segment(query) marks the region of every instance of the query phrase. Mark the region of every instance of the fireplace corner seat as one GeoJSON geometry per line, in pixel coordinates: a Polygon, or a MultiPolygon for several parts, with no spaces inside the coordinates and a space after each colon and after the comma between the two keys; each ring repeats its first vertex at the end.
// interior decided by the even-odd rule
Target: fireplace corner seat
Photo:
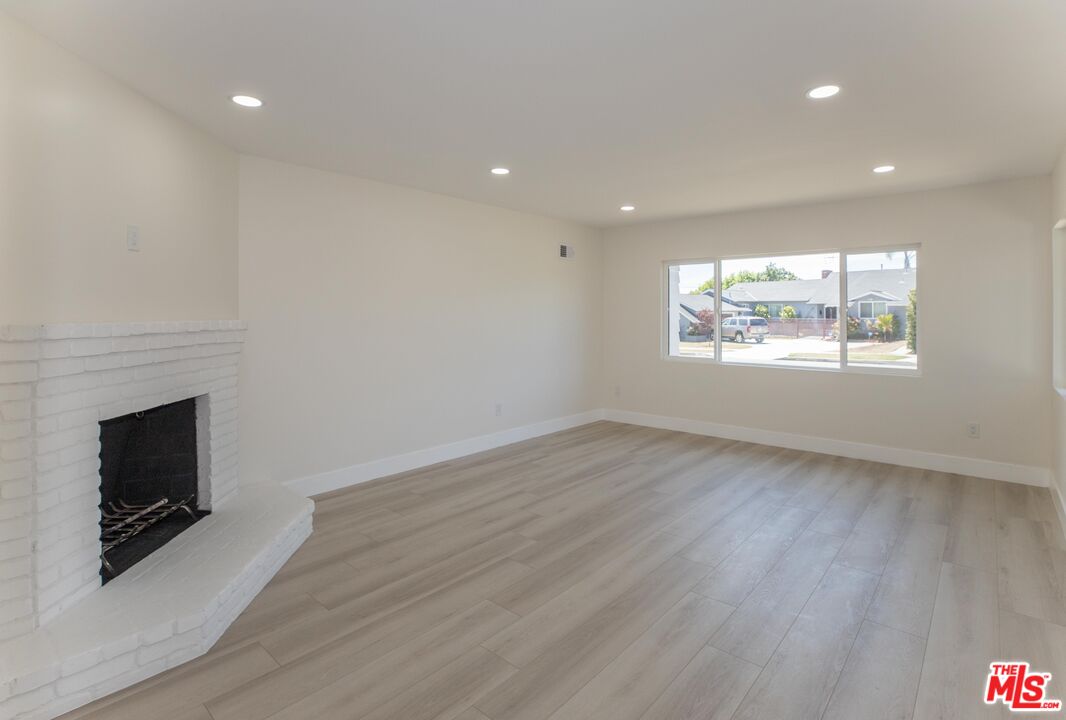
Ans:
{"type": "Polygon", "coordinates": [[[47,720],[188,661],[206,652],[311,533],[314,502],[276,485],[245,485],[213,512],[111,582],[88,595],[77,604],[29,634],[0,644],[0,717],[22,720],[47,720]]]}

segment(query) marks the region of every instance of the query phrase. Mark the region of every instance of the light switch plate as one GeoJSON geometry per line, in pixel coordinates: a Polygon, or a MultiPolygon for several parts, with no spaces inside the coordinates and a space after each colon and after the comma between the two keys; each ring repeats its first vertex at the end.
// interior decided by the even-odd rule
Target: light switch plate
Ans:
{"type": "Polygon", "coordinates": [[[139,227],[134,225],[127,225],[126,232],[126,240],[127,250],[133,252],[140,252],[140,238],[139,227]]]}

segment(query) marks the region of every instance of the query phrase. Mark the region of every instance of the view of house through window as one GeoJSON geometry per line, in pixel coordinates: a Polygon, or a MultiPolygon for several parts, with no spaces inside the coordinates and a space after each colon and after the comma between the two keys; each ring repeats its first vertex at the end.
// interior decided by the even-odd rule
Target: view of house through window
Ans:
{"type": "Polygon", "coordinates": [[[668,268],[669,306],[669,352],[670,356],[715,358],[715,262],[672,265],[668,268]]]}
{"type": "Polygon", "coordinates": [[[917,251],[913,249],[852,254],[846,255],[848,304],[847,361],[849,366],[917,369],[917,251]]]}
{"type": "Polygon", "coordinates": [[[722,361],[802,367],[839,366],[840,345],[836,331],[836,309],[839,305],[839,253],[820,253],[807,255],[730,259],[721,261],[723,316],[727,303],[732,315],[722,326],[722,361]]]}
{"type": "Polygon", "coordinates": [[[721,279],[716,278],[716,264],[712,260],[668,265],[668,352],[670,356],[716,359],[716,348],[721,361],[787,367],[840,368],[842,349],[846,345],[846,364],[850,367],[917,369],[917,250],[911,249],[850,253],[844,255],[846,299],[841,310],[841,254],[836,252],[783,256],[721,259],[721,279]],[[722,294],[716,305],[716,291],[722,294]]]}

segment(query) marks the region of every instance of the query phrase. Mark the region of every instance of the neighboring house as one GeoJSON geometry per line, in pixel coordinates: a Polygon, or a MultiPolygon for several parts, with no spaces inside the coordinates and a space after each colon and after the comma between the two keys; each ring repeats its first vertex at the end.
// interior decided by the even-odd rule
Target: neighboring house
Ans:
{"type": "MultiPolygon", "coordinates": [[[[689,327],[699,325],[698,313],[704,310],[714,311],[715,301],[714,292],[710,290],[702,294],[686,295],[681,295],[678,302],[679,306],[679,326],[680,338],[683,340],[689,337],[689,327]]],[[[728,301],[723,297],[721,312],[724,319],[738,315],[751,315],[751,310],[728,301]]]]}
{"type": "MultiPolygon", "coordinates": [[[[811,280],[800,280],[738,283],[723,291],[723,300],[752,311],[759,305],[767,306],[771,317],[779,317],[781,309],[788,304],[796,310],[796,317],[834,319],[838,318],[839,272],[826,272],[823,278],[811,280]]],[[[848,284],[847,315],[865,320],[874,320],[877,316],[889,313],[896,315],[900,328],[905,327],[908,293],[916,288],[916,269],[883,269],[848,272],[848,284]]]]}
{"type": "MultiPolygon", "coordinates": [[[[759,305],[764,305],[769,309],[771,317],[779,317],[781,309],[785,306],[793,306],[798,318],[825,318],[825,304],[812,299],[826,286],[828,278],[837,275],[832,274],[820,279],[808,280],[794,280],[738,283],[723,291],[723,301],[728,300],[735,304],[754,310],[759,305]]],[[[835,313],[828,316],[835,318],[835,313]]]]}

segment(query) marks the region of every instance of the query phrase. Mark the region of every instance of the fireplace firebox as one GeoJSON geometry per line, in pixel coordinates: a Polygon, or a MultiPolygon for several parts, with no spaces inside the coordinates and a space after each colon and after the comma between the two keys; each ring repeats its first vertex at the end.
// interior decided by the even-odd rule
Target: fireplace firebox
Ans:
{"type": "Polygon", "coordinates": [[[194,398],[100,422],[101,457],[101,576],[104,583],[116,577],[182,532],[208,513],[198,507],[197,411],[194,398]]]}

